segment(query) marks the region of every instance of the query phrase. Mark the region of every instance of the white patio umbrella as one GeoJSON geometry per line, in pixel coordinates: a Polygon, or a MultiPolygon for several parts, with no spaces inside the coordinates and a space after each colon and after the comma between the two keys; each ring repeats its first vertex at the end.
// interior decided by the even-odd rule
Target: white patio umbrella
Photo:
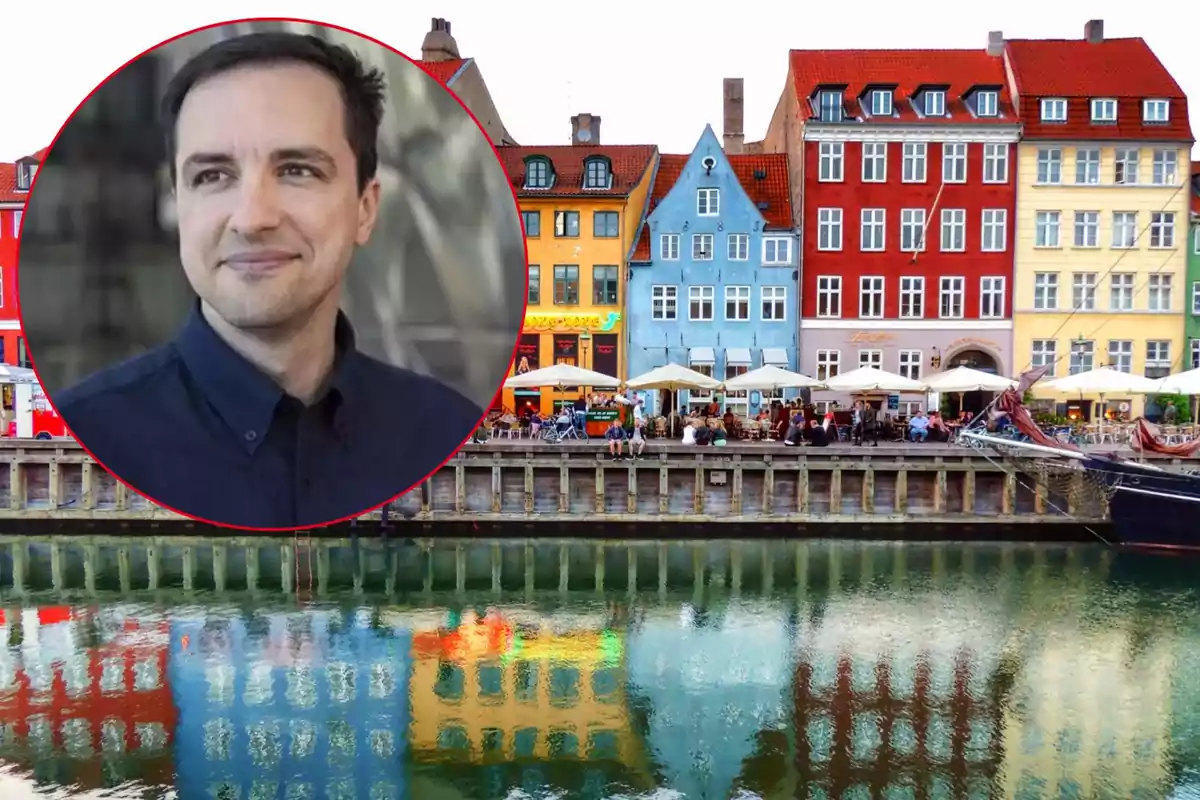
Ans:
{"type": "Polygon", "coordinates": [[[925,383],[872,367],[861,367],[827,379],[824,385],[828,390],[855,393],[875,392],[918,393],[925,392],[925,383]]]}
{"type": "MultiPolygon", "coordinates": [[[[1192,398],[1200,398],[1200,367],[1164,378],[1159,381],[1159,392],[1163,394],[1176,394],[1185,395],[1192,398]]],[[[1195,421],[1200,415],[1200,400],[1195,400],[1196,414],[1192,417],[1195,421]]]]}
{"type": "Polygon", "coordinates": [[[559,364],[512,376],[506,379],[504,386],[510,388],[552,387],[561,388],[570,387],[617,386],[620,382],[617,378],[567,364],[559,364]]]}
{"type": "Polygon", "coordinates": [[[33,369],[5,364],[0,364],[0,383],[7,384],[35,384],[39,382],[33,369]]]}
{"type": "Polygon", "coordinates": [[[1046,382],[1042,388],[1055,392],[1066,394],[1098,394],[1101,411],[1097,422],[1098,430],[1102,430],[1104,417],[1103,409],[1105,397],[1112,394],[1146,395],[1158,393],[1161,381],[1105,367],[1095,369],[1066,376],[1046,382]]]}
{"type": "MultiPolygon", "coordinates": [[[[678,364],[671,363],[651,370],[626,382],[627,387],[634,389],[663,389],[676,393],[676,412],[678,409],[678,391],[686,389],[712,390],[719,386],[720,382],[704,374],[678,364]]],[[[673,436],[675,419],[678,415],[677,412],[671,419],[673,436]]]]}
{"type": "Polygon", "coordinates": [[[760,390],[773,390],[797,388],[816,388],[823,387],[823,383],[800,373],[793,372],[774,365],[765,365],[725,381],[726,390],[735,391],[755,389],[760,390]]]}
{"type": "Polygon", "coordinates": [[[950,370],[936,374],[924,381],[927,391],[934,392],[964,393],[976,391],[1001,392],[1016,386],[1016,381],[1002,376],[977,370],[964,366],[960,366],[950,370]]]}

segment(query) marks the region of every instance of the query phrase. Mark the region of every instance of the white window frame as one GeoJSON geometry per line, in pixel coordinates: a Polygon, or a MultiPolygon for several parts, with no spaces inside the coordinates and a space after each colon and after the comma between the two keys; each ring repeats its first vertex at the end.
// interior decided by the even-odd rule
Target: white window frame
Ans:
{"type": "Polygon", "coordinates": [[[1192,232],[1193,244],[1193,252],[1198,255],[1200,255],[1200,225],[1197,225],[1192,232]]]}
{"type": "Polygon", "coordinates": [[[1100,148],[1078,147],[1075,150],[1075,184],[1080,185],[1098,185],[1100,181],[1100,169],[1102,161],[1100,148]]]}
{"type": "Polygon", "coordinates": [[[1170,100],[1163,98],[1150,98],[1143,100],[1142,117],[1143,123],[1164,124],[1170,122],[1170,100]]]}
{"type": "Polygon", "coordinates": [[[1138,185],[1140,176],[1140,163],[1141,153],[1140,148],[1122,147],[1116,149],[1114,153],[1114,184],[1119,185],[1138,185]]]}
{"type": "Polygon", "coordinates": [[[787,286],[774,285],[772,286],[761,286],[760,291],[760,313],[762,321],[772,323],[787,321],[787,286]]]}
{"type": "Polygon", "coordinates": [[[901,252],[924,252],[926,243],[926,210],[922,208],[907,208],[901,210],[901,227],[900,248],[901,252]]]}
{"type": "Polygon", "coordinates": [[[762,266],[790,266],[793,262],[793,241],[790,237],[776,236],[769,236],[763,238],[762,247],[762,266]]]}
{"type": "Polygon", "coordinates": [[[984,143],[983,182],[989,184],[1006,184],[1008,180],[1008,145],[1004,143],[984,143]]]}
{"type": "Polygon", "coordinates": [[[1078,248],[1091,249],[1100,247],[1099,229],[1100,211],[1075,211],[1073,229],[1073,247],[1078,248]]]}
{"type": "Polygon", "coordinates": [[[1110,296],[1109,311],[1131,311],[1134,307],[1134,297],[1137,273],[1110,273],[1109,277],[1110,289],[1110,296]]]}
{"type": "Polygon", "coordinates": [[[1095,359],[1096,353],[1095,340],[1072,340],[1070,343],[1068,375],[1072,375],[1092,371],[1095,367],[1095,359]]]}
{"type": "Polygon", "coordinates": [[[1117,100],[1114,98],[1093,98],[1090,102],[1091,123],[1115,123],[1117,120],[1117,100]]]}
{"type": "Polygon", "coordinates": [[[1200,368],[1200,338],[1194,338],[1190,340],[1190,368],[1195,369],[1200,368]]]}
{"type": "Polygon", "coordinates": [[[1052,249],[1061,247],[1061,212],[1056,210],[1040,210],[1035,213],[1035,248],[1046,249],[1052,249]]]}
{"type": "Polygon", "coordinates": [[[819,381],[823,381],[840,374],[840,350],[824,349],[818,349],[816,353],[814,378],[819,381]]]}
{"type": "Polygon", "coordinates": [[[1179,175],[1178,162],[1178,151],[1172,148],[1154,148],[1152,152],[1152,185],[1159,186],[1173,186],[1177,184],[1179,175]]]}
{"type": "Polygon", "coordinates": [[[1111,248],[1116,249],[1133,249],[1137,247],[1140,238],[1138,224],[1138,213],[1134,211],[1114,211],[1113,215],[1111,248]],[[1128,239],[1118,236],[1124,232],[1131,234],[1128,239]]]}
{"type": "Polygon", "coordinates": [[[979,315],[981,319],[1003,319],[1006,314],[1006,279],[1002,276],[981,276],[980,281],[980,306],[979,315]]]}
{"type": "Polygon", "coordinates": [[[675,261],[679,260],[680,242],[680,234],[676,233],[660,234],[660,259],[664,261],[675,261]]]}
{"type": "Polygon", "coordinates": [[[16,210],[13,214],[13,238],[19,238],[20,235],[23,217],[23,210],[16,210]]]}
{"type": "Polygon", "coordinates": [[[884,276],[871,275],[860,277],[859,304],[858,315],[859,319],[883,319],[885,310],[885,280],[884,276]]]}
{"type": "Polygon", "coordinates": [[[965,276],[944,276],[939,279],[939,319],[963,319],[965,315],[965,276]],[[946,310],[946,299],[949,298],[951,307],[949,312],[946,310]],[[958,313],[953,313],[956,305],[958,313]]]}
{"type": "Polygon", "coordinates": [[[845,104],[843,92],[836,90],[823,90],[818,94],[816,111],[819,121],[824,122],[842,122],[845,118],[845,104]]]}
{"type": "Polygon", "coordinates": [[[1047,377],[1054,377],[1057,369],[1057,341],[1053,339],[1034,339],[1031,343],[1031,364],[1033,368],[1048,366],[1047,377]]]}
{"type": "Polygon", "coordinates": [[[715,314],[715,287],[710,285],[694,285],[688,287],[688,321],[713,321],[715,314]],[[707,316],[704,315],[705,303],[707,303],[707,316]],[[698,310],[694,304],[699,304],[698,310]]]}
{"type": "Polygon", "coordinates": [[[1151,221],[1149,229],[1149,249],[1174,249],[1176,241],[1175,232],[1176,216],[1175,212],[1155,211],[1151,213],[1151,221]]]}
{"type": "Polygon", "coordinates": [[[704,217],[712,217],[720,215],[720,189],[712,187],[697,188],[697,201],[696,206],[697,212],[697,216],[704,217]]]}
{"type": "Polygon", "coordinates": [[[1200,281],[1193,281],[1191,285],[1191,312],[1193,315],[1200,316],[1200,281]]]}
{"type": "Polygon", "coordinates": [[[1063,149],[1055,147],[1038,148],[1037,155],[1035,185],[1058,185],[1062,183],[1063,149]]]}
{"type": "Polygon", "coordinates": [[[817,277],[817,298],[816,317],[821,318],[842,318],[842,277],[834,275],[823,275],[817,277]]]}
{"type": "Polygon", "coordinates": [[[977,93],[976,106],[976,110],[977,116],[981,117],[992,118],[998,116],[998,103],[999,93],[995,90],[982,90],[977,93]]]}
{"type": "Polygon", "coordinates": [[[898,374],[912,380],[921,380],[921,376],[923,365],[923,352],[919,350],[906,349],[898,351],[898,374]]]}
{"type": "Polygon", "coordinates": [[[724,290],[724,322],[751,322],[752,287],[748,285],[725,285],[724,290]],[[735,314],[730,315],[731,303],[735,314]]]}
{"type": "Polygon", "coordinates": [[[1099,281],[1099,273],[1091,272],[1074,272],[1072,276],[1072,309],[1082,311],[1093,311],[1097,309],[1096,298],[1099,281]]]}
{"type": "Polygon", "coordinates": [[[692,260],[705,262],[714,260],[714,253],[715,247],[714,234],[708,233],[696,233],[692,235],[692,260]]]}
{"type": "Polygon", "coordinates": [[[860,210],[860,252],[882,252],[886,250],[886,209],[880,208],[865,208],[860,210]]]}
{"type": "Polygon", "coordinates": [[[819,161],[818,178],[819,182],[844,182],[844,142],[819,142],[819,161]]]}
{"type": "Polygon", "coordinates": [[[925,297],[925,278],[921,276],[901,276],[899,280],[899,317],[903,319],[922,319],[925,315],[924,301],[925,297]]]}
{"type": "Polygon", "coordinates": [[[1107,367],[1128,374],[1132,374],[1133,358],[1133,340],[1109,340],[1107,350],[1107,367]]]}
{"type": "MultiPolygon", "coordinates": [[[[725,410],[731,412],[738,417],[744,417],[748,415],[749,399],[749,392],[743,388],[742,390],[728,390],[724,392],[724,400],[725,410]]],[[[727,351],[724,372],[724,380],[728,381],[750,370],[751,364],[734,364],[729,362],[727,351]]]]}
{"type": "Polygon", "coordinates": [[[925,90],[923,100],[923,112],[925,117],[944,117],[946,114],[946,92],[943,90],[925,90]]]}
{"type": "Polygon", "coordinates": [[[966,252],[966,209],[943,209],[940,222],[940,252],[966,252]],[[958,242],[955,241],[955,234],[956,230],[958,235],[958,242]]]}
{"type": "Polygon", "coordinates": [[[880,349],[862,349],[858,350],[858,368],[869,367],[882,370],[883,366],[883,351],[880,349]]]}
{"type": "Polygon", "coordinates": [[[1146,356],[1143,374],[1147,377],[1157,378],[1166,376],[1172,367],[1171,340],[1146,340],[1146,356]],[[1159,374],[1151,375],[1150,372],[1154,371],[1159,374]]]}
{"type": "Polygon", "coordinates": [[[1007,248],[1007,209],[983,209],[981,213],[981,252],[1005,252],[1007,248]]]}
{"type": "Polygon", "coordinates": [[[967,182],[968,174],[968,144],[963,142],[943,142],[942,173],[943,183],[962,184],[967,182]]]}
{"type": "Polygon", "coordinates": [[[1065,98],[1055,98],[1042,98],[1039,105],[1040,115],[1040,121],[1054,123],[1065,122],[1067,119],[1067,102],[1065,98]]]}
{"type": "Polygon", "coordinates": [[[908,142],[902,144],[902,183],[925,183],[927,179],[927,164],[928,144],[923,142],[908,142]]]}
{"type": "Polygon", "coordinates": [[[1148,310],[1153,312],[1170,313],[1173,303],[1173,276],[1168,273],[1151,273],[1148,278],[1147,290],[1148,310]]]}
{"type": "Polygon", "coordinates": [[[887,183],[887,162],[888,142],[862,142],[861,147],[862,160],[861,169],[861,182],[866,183],[887,183]]]}
{"type": "Polygon", "coordinates": [[[834,252],[843,250],[844,227],[843,222],[843,208],[818,208],[818,236],[817,247],[818,251],[834,252]]]}
{"type": "Polygon", "coordinates": [[[651,317],[653,321],[674,321],[678,319],[678,286],[658,284],[651,287],[651,317]]]}
{"type": "Polygon", "coordinates": [[[727,260],[732,261],[749,261],[749,243],[750,239],[749,234],[741,233],[731,233],[727,235],[727,260]]]}
{"type": "Polygon", "coordinates": [[[893,91],[884,89],[872,89],[870,96],[870,111],[871,115],[877,117],[892,116],[893,112],[893,91]]]}
{"type": "Polygon", "coordinates": [[[1059,309],[1059,289],[1060,277],[1058,272],[1034,272],[1034,288],[1033,305],[1035,311],[1054,311],[1059,309]]]}

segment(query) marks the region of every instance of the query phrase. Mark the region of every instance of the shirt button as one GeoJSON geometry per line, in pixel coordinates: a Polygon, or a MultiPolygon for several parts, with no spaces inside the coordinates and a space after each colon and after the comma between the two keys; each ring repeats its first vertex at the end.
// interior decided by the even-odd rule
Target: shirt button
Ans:
{"type": "Polygon", "coordinates": [[[244,437],[247,442],[252,442],[256,440],[258,435],[256,431],[252,430],[244,432],[244,437]]]}

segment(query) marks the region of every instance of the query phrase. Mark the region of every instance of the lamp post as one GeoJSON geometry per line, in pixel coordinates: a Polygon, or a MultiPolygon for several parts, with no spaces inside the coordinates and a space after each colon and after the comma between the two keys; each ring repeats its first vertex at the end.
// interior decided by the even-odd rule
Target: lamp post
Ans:
{"type": "Polygon", "coordinates": [[[588,331],[584,329],[579,336],[580,358],[578,366],[584,369],[591,369],[587,359],[587,354],[592,337],[588,331]]]}

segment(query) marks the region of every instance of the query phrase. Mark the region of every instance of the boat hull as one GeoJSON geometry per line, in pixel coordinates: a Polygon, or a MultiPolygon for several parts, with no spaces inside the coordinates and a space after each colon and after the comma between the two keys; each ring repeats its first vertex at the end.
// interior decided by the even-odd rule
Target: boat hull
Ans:
{"type": "Polygon", "coordinates": [[[1098,459],[1086,459],[1084,467],[1103,480],[1110,490],[1109,508],[1111,521],[1121,544],[1126,546],[1200,550],[1200,477],[1144,469],[1134,464],[1098,459]]]}

